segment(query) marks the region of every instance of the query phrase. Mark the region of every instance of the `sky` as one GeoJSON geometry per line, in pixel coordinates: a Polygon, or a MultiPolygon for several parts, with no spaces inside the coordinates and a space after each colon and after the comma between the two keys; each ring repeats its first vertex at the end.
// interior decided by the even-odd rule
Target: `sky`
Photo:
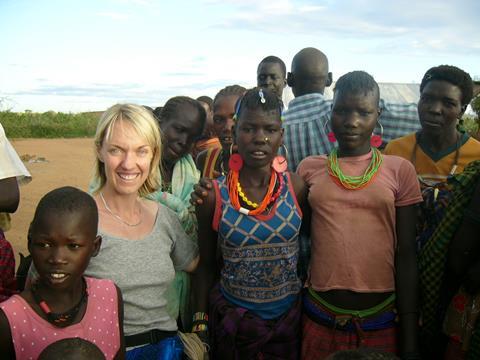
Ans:
{"type": "Polygon", "coordinates": [[[187,1],[175,0],[0,0],[0,110],[81,112],[103,110],[117,102],[133,102],[154,107],[162,105],[168,98],[178,95],[194,96],[207,95],[213,97],[223,87],[234,83],[249,87],[256,85],[256,68],[261,59],[269,55],[276,55],[284,60],[288,71],[294,54],[306,47],[317,47],[328,56],[334,80],[350,70],[366,70],[379,82],[418,83],[427,69],[440,64],[456,65],[480,80],[480,0],[445,1],[441,0],[394,1],[376,0],[208,0],[187,1]]]}

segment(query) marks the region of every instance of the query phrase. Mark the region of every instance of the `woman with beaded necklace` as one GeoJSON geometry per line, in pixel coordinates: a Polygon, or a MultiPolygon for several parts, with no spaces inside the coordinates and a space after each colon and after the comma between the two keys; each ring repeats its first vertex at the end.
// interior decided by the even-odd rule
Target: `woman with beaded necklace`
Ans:
{"type": "Polygon", "coordinates": [[[310,264],[310,273],[304,298],[302,359],[322,359],[335,351],[365,346],[384,351],[401,353],[403,358],[417,358],[417,326],[418,320],[417,297],[417,277],[415,247],[416,204],[422,200],[414,168],[407,160],[392,156],[383,156],[373,145],[380,142],[377,135],[373,135],[380,114],[378,85],[370,75],[361,71],[355,71],[342,76],[336,83],[331,115],[331,137],[335,136],[338,146],[328,156],[324,155],[308,157],[301,162],[297,171],[310,187],[309,202],[312,209],[311,235],[312,253],[310,264]],[[399,342],[397,348],[394,306],[399,314],[399,342]]]}
{"type": "Polygon", "coordinates": [[[202,205],[197,206],[199,233],[200,264],[193,283],[197,301],[192,330],[205,338],[209,332],[213,358],[224,359],[249,359],[258,358],[297,359],[299,355],[300,306],[299,297],[301,283],[297,275],[298,239],[303,214],[307,205],[305,184],[297,175],[288,173],[285,158],[276,155],[282,142],[281,105],[275,94],[265,89],[254,88],[248,91],[237,103],[235,115],[236,121],[233,134],[233,145],[237,145],[239,151],[229,156],[229,173],[213,181],[214,191],[209,192],[202,205]],[[219,285],[214,286],[216,275],[216,257],[217,241],[221,251],[223,262],[219,285]]]}

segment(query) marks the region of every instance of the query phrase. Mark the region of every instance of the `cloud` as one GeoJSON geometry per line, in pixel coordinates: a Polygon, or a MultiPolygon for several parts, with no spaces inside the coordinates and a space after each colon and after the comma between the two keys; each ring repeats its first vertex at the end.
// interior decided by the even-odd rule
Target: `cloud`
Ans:
{"type": "Polygon", "coordinates": [[[367,40],[370,44],[386,42],[398,43],[397,48],[406,47],[413,50],[437,53],[475,51],[478,55],[480,48],[480,41],[477,36],[478,30],[478,21],[477,16],[480,12],[480,2],[468,0],[459,0],[455,2],[440,2],[436,0],[426,0],[416,3],[414,7],[411,2],[404,0],[389,2],[382,0],[338,0],[334,1],[283,0],[275,2],[255,1],[223,0],[214,4],[210,0],[204,4],[211,6],[229,6],[231,11],[213,26],[217,28],[236,30],[248,30],[275,34],[282,33],[286,36],[296,34],[335,38],[342,40],[367,40]],[[415,43],[405,40],[414,37],[415,43]]]}

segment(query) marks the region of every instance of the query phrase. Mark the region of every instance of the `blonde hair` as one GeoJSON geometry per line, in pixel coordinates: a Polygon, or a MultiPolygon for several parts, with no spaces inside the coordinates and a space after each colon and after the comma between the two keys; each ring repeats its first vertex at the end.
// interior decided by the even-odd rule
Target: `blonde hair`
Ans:
{"type": "Polygon", "coordinates": [[[106,178],[104,164],[99,158],[98,153],[103,144],[104,140],[111,137],[113,128],[118,121],[123,121],[131,125],[136,131],[139,136],[146,140],[148,144],[152,149],[153,155],[150,166],[148,177],[139,189],[139,195],[144,196],[157,190],[161,184],[161,178],[159,166],[161,157],[162,142],[160,130],[156,120],[151,112],[142,106],[133,104],[116,104],[105,111],[100,118],[97,128],[94,140],[97,154],[95,162],[92,193],[96,193],[102,189],[106,182],[106,178]]]}

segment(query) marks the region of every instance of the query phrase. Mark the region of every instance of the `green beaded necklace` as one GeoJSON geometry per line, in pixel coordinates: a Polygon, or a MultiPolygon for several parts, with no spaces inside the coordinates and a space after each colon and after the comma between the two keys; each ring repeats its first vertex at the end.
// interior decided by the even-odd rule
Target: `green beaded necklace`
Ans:
{"type": "Polygon", "coordinates": [[[348,190],[358,190],[368,185],[376,174],[383,160],[383,156],[379,150],[375,148],[372,149],[372,157],[369,165],[363,174],[359,176],[349,176],[344,174],[340,168],[337,155],[338,150],[335,147],[328,156],[328,172],[334,182],[348,190]]]}

